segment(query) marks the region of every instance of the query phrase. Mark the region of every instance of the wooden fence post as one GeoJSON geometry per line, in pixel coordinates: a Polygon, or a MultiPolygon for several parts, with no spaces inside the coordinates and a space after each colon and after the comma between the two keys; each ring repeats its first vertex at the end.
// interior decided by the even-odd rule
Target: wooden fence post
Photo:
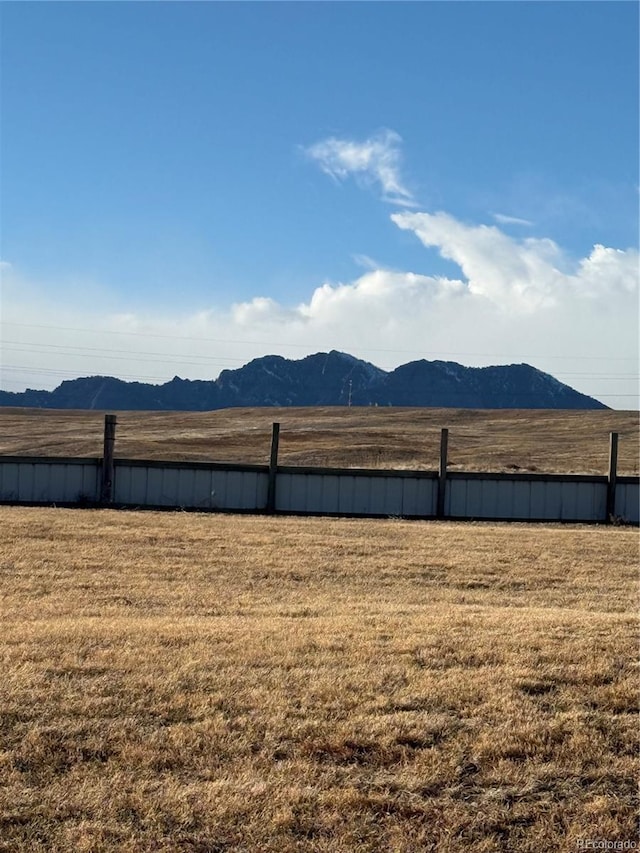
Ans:
{"type": "Polygon", "coordinates": [[[615,497],[617,477],[618,433],[610,432],[609,464],[607,482],[606,522],[610,524],[615,520],[615,497]]]}
{"type": "Polygon", "coordinates": [[[445,501],[447,473],[448,439],[448,429],[441,429],[439,470],[436,515],[437,518],[444,518],[445,514],[445,501]]]}
{"type": "Polygon", "coordinates": [[[266,512],[271,513],[275,512],[276,498],[276,485],[280,423],[274,422],[272,426],[271,448],[269,466],[267,499],[266,512]]]}
{"type": "Polygon", "coordinates": [[[107,504],[112,503],[113,499],[114,471],[114,450],[116,426],[117,419],[115,415],[106,414],[104,424],[104,436],[103,455],[101,473],[101,484],[100,501],[107,504]]]}

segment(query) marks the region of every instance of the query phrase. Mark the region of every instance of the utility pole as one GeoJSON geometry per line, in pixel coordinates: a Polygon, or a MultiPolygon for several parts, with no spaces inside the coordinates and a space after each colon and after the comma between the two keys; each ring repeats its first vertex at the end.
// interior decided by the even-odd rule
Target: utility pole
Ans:
{"type": "Polygon", "coordinates": [[[351,407],[352,403],[352,380],[349,380],[348,404],[348,407],[351,407]]]}

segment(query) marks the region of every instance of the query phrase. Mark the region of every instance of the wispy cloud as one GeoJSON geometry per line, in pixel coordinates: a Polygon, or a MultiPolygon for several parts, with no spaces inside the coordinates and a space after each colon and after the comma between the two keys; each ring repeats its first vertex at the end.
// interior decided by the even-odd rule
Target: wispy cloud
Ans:
{"type": "Polygon", "coordinates": [[[531,221],[523,218],[512,216],[507,215],[499,213],[493,213],[492,215],[494,220],[500,224],[504,224],[506,225],[510,224],[526,226],[532,226],[533,224],[531,221]]]}
{"type": "Polygon", "coordinates": [[[352,260],[360,267],[367,270],[374,270],[383,268],[385,266],[366,254],[357,253],[352,255],[352,260]]]}
{"type": "Polygon", "coordinates": [[[305,149],[306,154],[318,163],[323,172],[331,176],[335,181],[342,181],[351,176],[366,184],[378,184],[382,192],[382,200],[406,207],[415,207],[416,203],[411,192],[405,186],[401,178],[400,169],[401,154],[400,149],[401,137],[394,131],[385,129],[361,142],[333,137],[322,140],[305,149]]]}

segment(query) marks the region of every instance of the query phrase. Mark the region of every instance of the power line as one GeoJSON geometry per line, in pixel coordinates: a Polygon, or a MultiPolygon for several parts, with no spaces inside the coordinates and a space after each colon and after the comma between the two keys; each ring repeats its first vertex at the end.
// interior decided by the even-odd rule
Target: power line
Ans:
{"type": "MultiPolygon", "coordinates": [[[[56,331],[69,331],[93,334],[101,334],[151,338],[166,340],[182,340],[224,344],[232,344],[285,347],[303,349],[309,349],[309,344],[286,343],[281,341],[262,341],[173,335],[137,332],[106,330],[38,324],[17,323],[8,321],[0,321],[0,325],[24,328],[32,328],[45,329],[56,331]]],[[[499,358],[513,358],[514,356],[502,353],[487,353],[438,350],[434,351],[409,349],[364,348],[359,351],[374,353],[391,353],[468,356],[499,358]]],[[[617,357],[601,355],[580,356],[576,355],[522,355],[518,358],[611,361],[638,361],[632,357],[617,357]]]]}
{"type": "MultiPolygon", "coordinates": [[[[113,360],[130,361],[127,355],[136,357],[136,361],[158,364],[171,364],[177,366],[204,366],[208,363],[226,362],[232,364],[242,364],[246,363],[244,359],[225,356],[214,356],[180,353],[170,354],[144,350],[136,351],[119,349],[118,352],[126,355],[114,355],[111,349],[92,347],[79,347],[70,345],[37,343],[33,344],[16,341],[6,341],[3,349],[13,352],[41,352],[46,354],[48,350],[56,350],[58,355],[95,354],[90,357],[113,360]],[[160,358],[145,358],[141,356],[160,356],[160,358]],[[185,360],[183,359],[199,359],[199,361],[185,360]]],[[[639,374],[574,372],[568,371],[557,371],[554,376],[576,376],[615,381],[640,379],[639,374]]]]}
{"type": "MultiPolygon", "coordinates": [[[[8,371],[32,374],[45,374],[56,377],[62,377],[79,378],[77,370],[72,370],[45,368],[36,368],[23,365],[2,365],[0,368],[0,373],[8,371]]],[[[126,374],[122,373],[117,377],[109,377],[112,378],[125,378],[133,381],[156,380],[164,382],[168,381],[166,375],[162,376],[137,374],[126,374]]]]}
{"type": "Polygon", "coordinates": [[[125,353],[129,355],[114,355],[112,350],[89,347],[76,347],[64,345],[46,344],[28,344],[20,342],[9,342],[11,346],[2,347],[8,351],[21,353],[28,352],[40,352],[47,354],[47,349],[63,350],[56,355],[84,355],[88,353],[88,357],[106,359],[130,361],[129,356],[134,356],[136,360],[158,364],[163,363],[190,366],[203,366],[201,362],[180,360],[195,358],[205,362],[217,362],[244,363],[243,359],[220,356],[208,356],[181,354],[172,354],[142,351],[117,350],[121,353],[125,353]],[[149,359],[140,357],[145,355],[164,356],[164,358],[153,358],[149,359]]]}

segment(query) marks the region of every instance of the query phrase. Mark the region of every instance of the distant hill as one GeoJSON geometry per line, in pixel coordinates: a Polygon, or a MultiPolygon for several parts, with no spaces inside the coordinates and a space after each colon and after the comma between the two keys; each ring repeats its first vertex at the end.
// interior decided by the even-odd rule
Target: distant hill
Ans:
{"type": "Polygon", "coordinates": [[[62,409],[205,411],[232,407],[353,405],[369,406],[451,407],[485,409],[607,409],[605,405],[527,364],[473,368],[452,362],[419,360],[402,365],[392,371],[385,371],[367,362],[336,350],[293,360],[273,355],[255,359],[239,369],[222,371],[217,379],[209,381],[174,378],[162,385],[123,381],[112,377],[94,376],[65,381],[53,391],[29,390],[21,393],[0,391],[0,405],[62,409]]]}

